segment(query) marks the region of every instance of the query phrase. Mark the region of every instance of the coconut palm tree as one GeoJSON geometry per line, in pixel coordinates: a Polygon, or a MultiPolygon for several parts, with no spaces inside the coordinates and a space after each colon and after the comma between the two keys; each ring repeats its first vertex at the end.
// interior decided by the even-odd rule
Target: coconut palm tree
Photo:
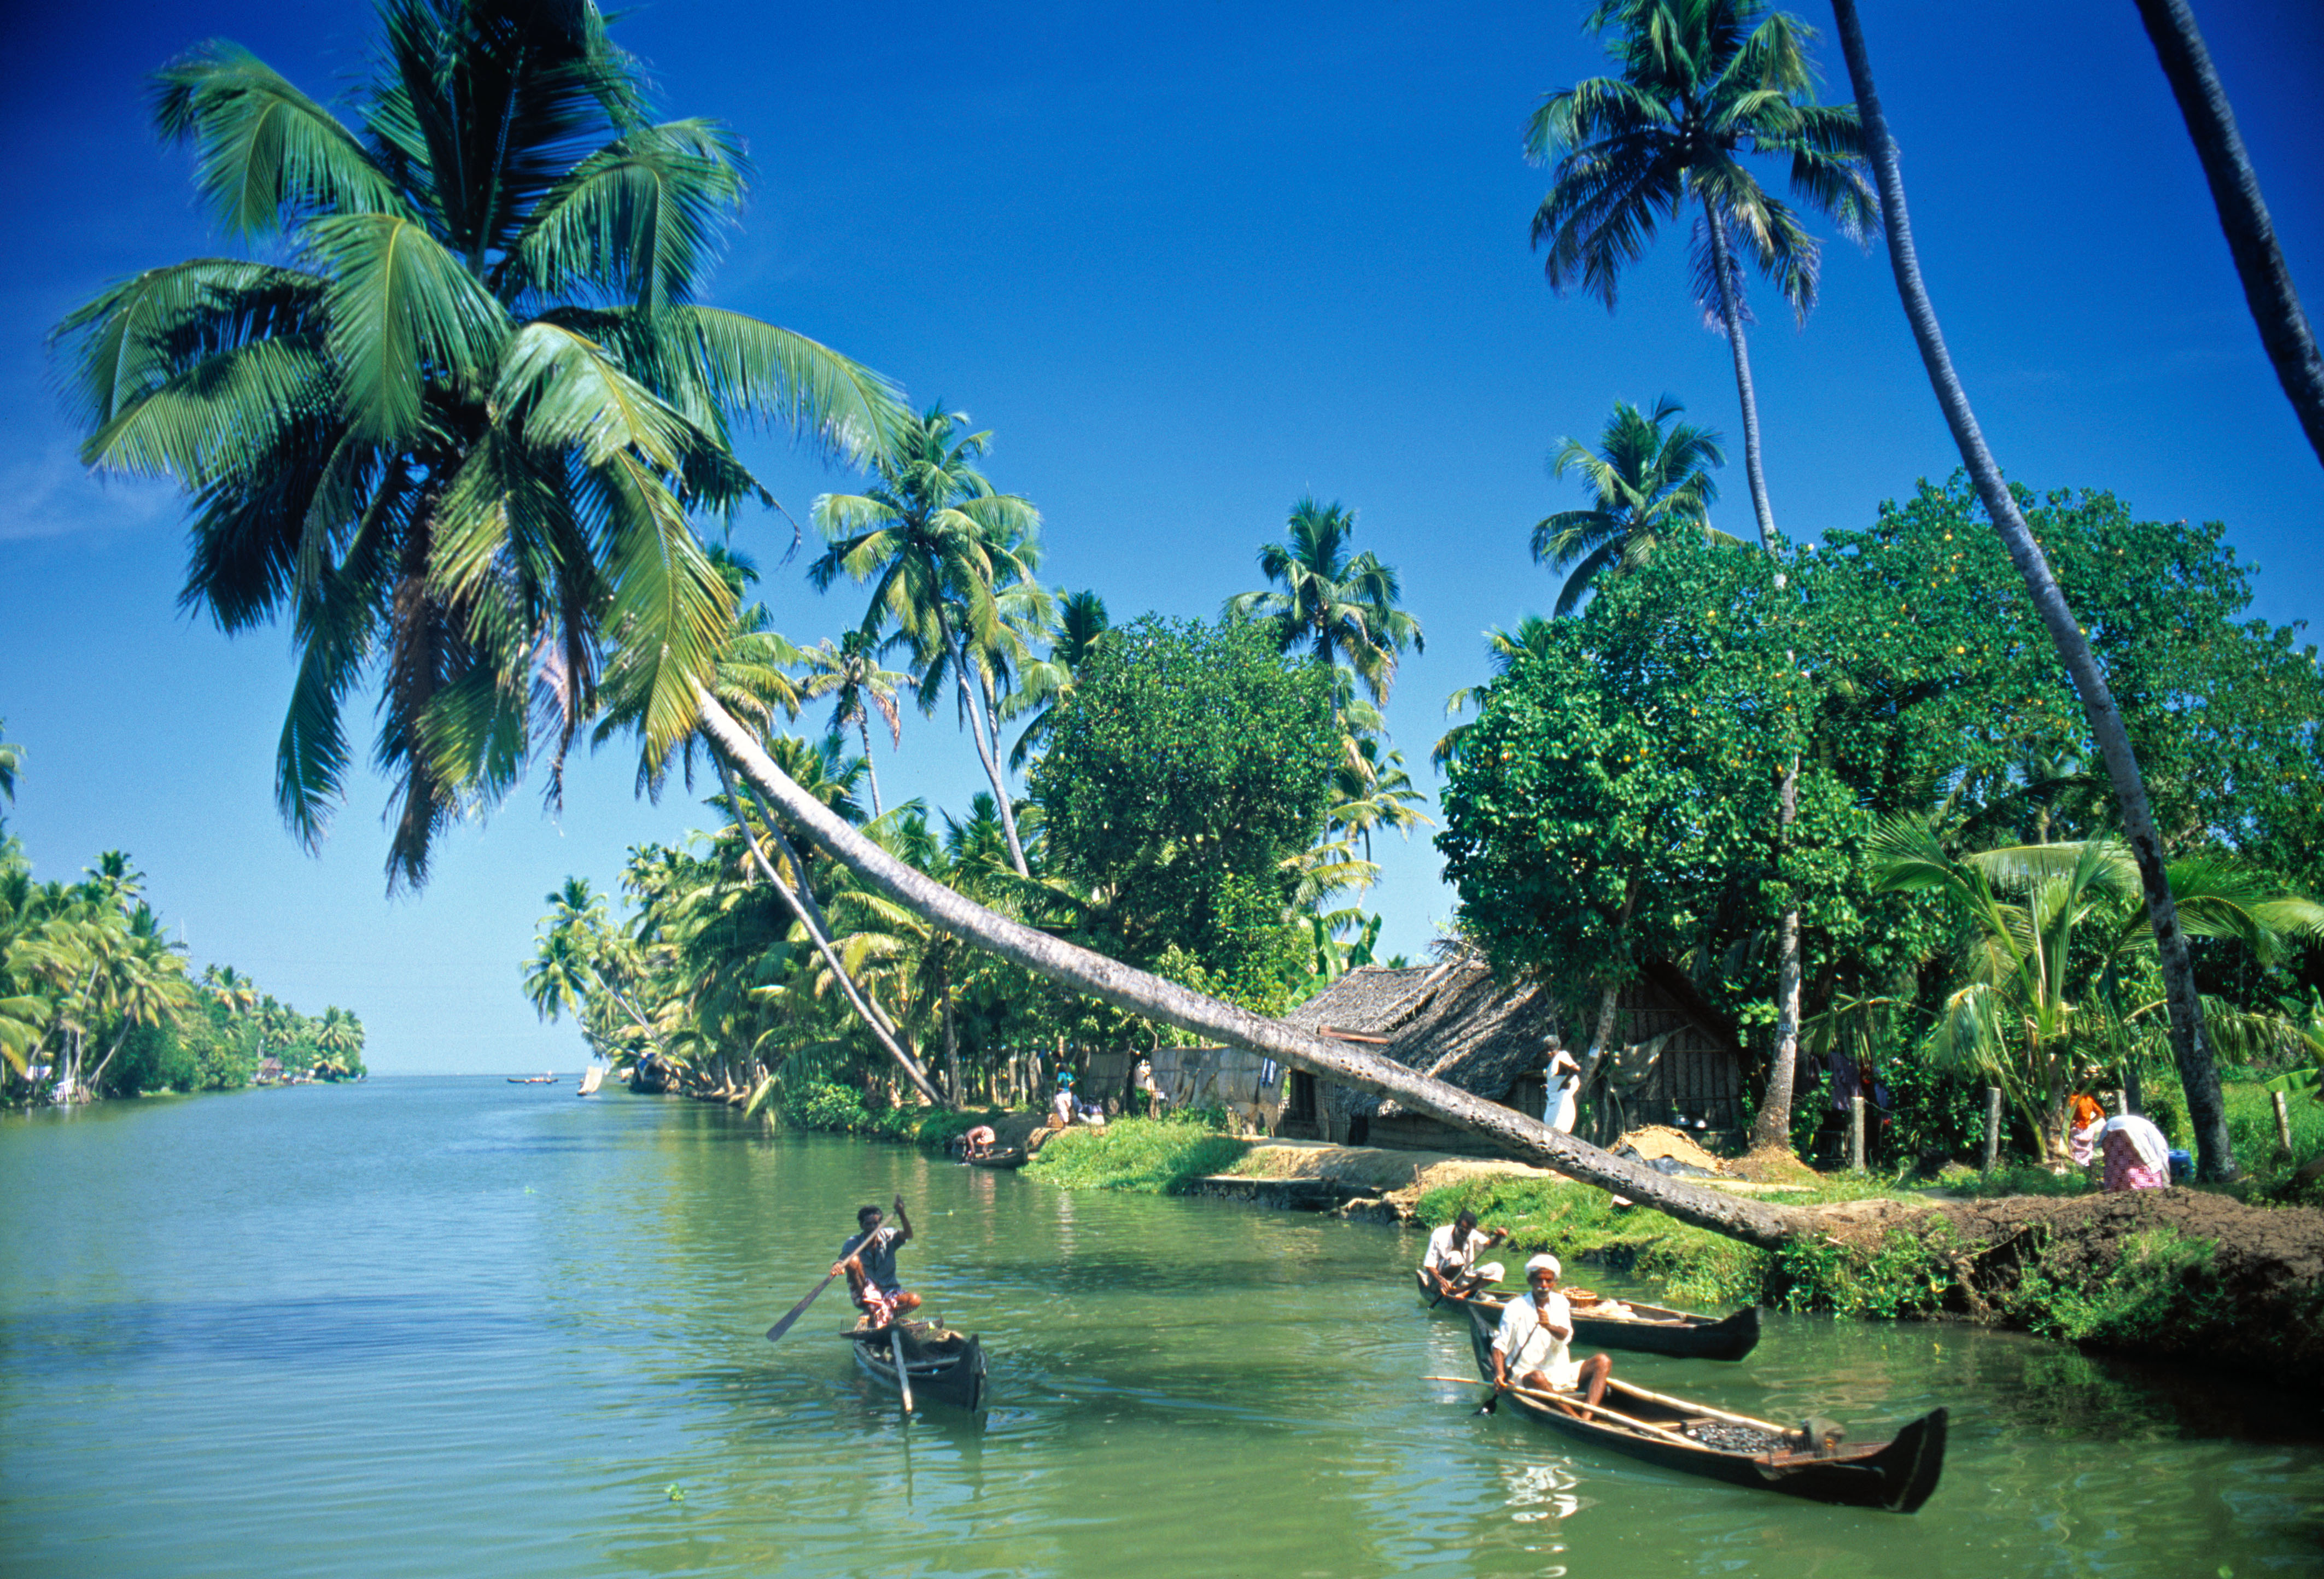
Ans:
{"type": "Polygon", "coordinates": [[[196,143],[204,190],[229,232],[287,246],[288,262],[206,259],[153,271],[108,290],[62,324],[57,340],[89,426],[91,465],[177,477],[194,497],[189,598],[233,631],[289,617],[302,657],[278,762],[278,799],[300,838],[318,838],[350,760],[339,715],[368,665],[383,676],[378,754],[400,782],[389,863],[392,882],[421,882],[431,837],[449,818],[504,790],[533,749],[560,753],[597,712],[600,663],[623,669],[643,758],[660,762],[697,728],[779,816],[876,891],[1023,968],[1134,1013],[1376,1092],[1698,1224],[1775,1245],[1796,1226],[1784,1210],[1669,1180],[1364,1050],[1292,1030],[1120,965],[978,905],[889,856],[790,780],[711,688],[733,599],[691,532],[689,509],[723,512],[760,494],[726,443],[732,422],[757,415],[795,424],[824,448],[863,453],[884,446],[897,409],[888,385],[853,363],[788,330],[692,301],[712,234],[742,193],[743,168],[729,140],[710,122],[649,123],[632,72],[586,3],[546,8],[510,0],[389,0],[384,47],[356,125],[346,125],[242,50],[210,45],[172,66],[162,81],[162,128],[196,143]]]}
{"type": "Polygon", "coordinates": [[[813,518],[830,545],[808,569],[811,584],[825,590],[843,573],[872,589],[861,633],[872,639],[889,621],[908,641],[923,677],[923,704],[930,702],[928,678],[948,673],[958,688],[962,716],[1001,810],[1013,863],[1022,875],[1028,871],[997,750],[986,738],[986,709],[972,679],[972,651],[998,648],[1004,639],[997,590],[1029,577],[1039,562],[1034,537],[1040,517],[1029,500],[999,493],[973,464],[989,448],[989,431],[955,436],[967,419],[936,403],[897,429],[891,453],[872,458],[873,487],[864,494],[825,494],[814,501],[813,518]]]}
{"type": "Polygon", "coordinates": [[[1107,636],[1111,623],[1104,601],[1096,592],[1085,590],[1057,598],[1055,629],[1047,657],[1023,666],[1017,686],[1001,708],[1004,720],[1031,715],[1010,753],[1010,767],[1021,771],[1034,753],[1042,747],[1087,665],[1107,636]]]}
{"type": "MultiPolygon", "coordinates": [[[[1497,676],[1505,675],[1524,653],[1545,651],[1554,638],[1550,622],[1537,615],[1526,615],[1514,633],[1492,626],[1484,633],[1489,660],[1497,676]]],[[[1473,724],[1463,723],[1448,729],[1431,750],[1431,763],[1440,771],[1457,760],[1473,724]]],[[[1462,688],[1447,697],[1445,716],[1457,718],[1472,707],[1481,709],[1491,681],[1462,688]]]]}
{"type": "Polygon", "coordinates": [[[1718,434],[1689,423],[1665,428],[1685,408],[1665,393],[1647,414],[1628,402],[1618,402],[1594,452],[1572,437],[1563,439],[1549,466],[1554,480],[1575,469],[1596,495],[1591,508],[1554,513],[1534,525],[1529,549],[1535,560],[1559,570],[1572,565],[1554,611],[1559,617],[1572,614],[1601,575],[1642,562],[1660,541],[1678,533],[1702,536],[1725,546],[1738,540],[1710,526],[1708,510],[1718,492],[1708,468],[1724,464],[1718,434]]]}
{"type": "Polygon", "coordinates": [[[1408,643],[1416,651],[1425,651],[1419,621],[1400,608],[1400,579],[1371,552],[1350,553],[1357,513],[1335,502],[1324,506],[1307,495],[1296,503],[1289,515],[1287,541],[1262,545],[1258,562],[1267,580],[1281,587],[1238,594],[1225,606],[1230,617],[1259,619],[1273,624],[1280,651],[1287,653],[1304,646],[1320,662],[1349,668],[1376,702],[1385,702],[1393,685],[1399,654],[1408,643]]]}
{"type": "Polygon", "coordinates": [[[390,885],[418,883],[441,828],[509,789],[535,743],[559,755],[595,709],[604,642],[632,627],[652,638],[618,642],[620,684],[659,754],[691,727],[691,682],[708,678],[733,601],[687,527],[688,511],[731,512],[766,493],[732,453],[732,424],[756,417],[793,424],[824,450],[852,453],[879,442],[898,407],[881,378],[806,337],[694,299],[719,232],[743,199],[748,169],[732,136],[709,120],[654,121],[634,61],[613,46],[588,0],[383,0],[382,47],[345,120],[237,45],[212,42],[169,64],[156,84],[160,130],[195,145],[202,191],[223,231],[260,248],[266,262],[212,256],[149,270],[108,288],[65,319],[54,336],[96,468],[177,479],[193,497],[186,600],[233,633],[286,617],[300,661],[278,754],[277,803],[300,840],[316,845],[346,783],[346,702],[370,674],[382,687],[374,757],[396,783],[390,885]]]}
{"type": "Polygon", "coordinates": [[[1789,160],[1792,192],[1853,240],[1868,236],[1878,219],[1852,107],[1813,104],[1814,73],[1805,51],[1813,33],[1794,17],[1749,0],[1604,0],[1583,23],[1589,32],[1614,32],[1609,49],[1620,75],[1592,78],[1546,97],[1529,122],[1526,152],[1536,163],[1554,165],[1554,184],[1533,217],[1532,235],[1552,287],[1563,293],[1578,285],[1613,309],[1622,270],[1642,258],[1660,223],[1695,209],[1692,261],[1697,303],[1730,345],[1742,415],[1746,471],[1763,545],[1772,545],[1775,530],[1761,466],[1760,430],[1744,328],[1750,319],[1742,288],[1744,259],[1757,266],[1803,322],[1815,301],[1821,249],[1795,211],[1763,188],[1742,157],[1766,154],[1789,160]]]}
{"type": "Polygon", "coordinates": [[[2203,1032],[2203,1008],[2170,885],[2164,851],[2132,743],[2103,671],[1986,443],[1953,365],[1919,267],[1895,143],[1879,102],[1854,0],[1833,0],[1837,31],[1863,119],[1863,144],[1877,180],[1882,217],[1898,293],[1933,390],[1980,498],[2076,688],[2117,800],[2123,834],[2137,865],[2166,995],[2173,1052],[2196,1133],[2200,1177],[2216,1180],[2232,1179],[2236,1170],[2218,1072],[2203,1032]]]}
{"type": "Polygon", "coordinates": [[[807,672],[798,687],[803,700],[834,699],[828,728],[835,734],[853,723],[858,730],[874,817],[883,813],[869,730],[869,719],[875,710],[890,729],[892,746],[900,746],[900,715],[897,689],[909,679],[908,675],[882,667],[882,645],[860,629],[844,632],[835,644],[828,638],[813,647],[801,649],[798,661],[807,672]]]}

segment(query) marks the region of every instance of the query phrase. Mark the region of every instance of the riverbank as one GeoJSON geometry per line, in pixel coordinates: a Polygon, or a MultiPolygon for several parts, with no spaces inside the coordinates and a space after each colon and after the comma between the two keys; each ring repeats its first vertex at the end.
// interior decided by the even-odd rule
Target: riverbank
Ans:
{"type": "Polygon", "coordinates": [[[1959,1321],[2023,1331],[2102,1350],[2227,1368],[2324,1390],[2324,1210],[2256,1207],[2205,1189],[1965,1199],[1939,1191],[1878,1195],[1858,1181],[1818,1179],[1812,1187],[1720,1177],[1698,1182],[1766,1196],[1800,1211],[1804,1231],[1784,1248],[1765,1251],[1640,1208],[1619,1208],[1605,1192],[1520,1163],[1312,1142],[1240,1140],[1184,1123],[1119,1121],[1103,1131],[1076,1130],[1052,1136],[1029,1165],[1032,1177],[1069,1187],[1222,1196],[1377,1222],[1434,1226],[1466,1208],[1508,1233],[1507,1249],[1517,1256],[1540,1250],[1656,1279],[1676,1302],[1711,1307],[1750,1303],[1867,1318],[1959,1321]]]}

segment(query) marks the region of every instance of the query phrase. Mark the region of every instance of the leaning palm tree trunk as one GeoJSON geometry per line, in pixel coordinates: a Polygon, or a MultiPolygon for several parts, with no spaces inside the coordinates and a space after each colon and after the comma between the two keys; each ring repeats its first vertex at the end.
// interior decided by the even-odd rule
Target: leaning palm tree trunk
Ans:
{"type": "Polygon", "coordinates": [[[1917,263],[1895,148],[1875,88],[1854,0],[1833,0],[1835,18],[1877,178],[1892,265],[1904,307],[1940,405],[1980,496],[2074,682],[2119,802],[2124,831],[2141,874],[2166,992],[2174,1053],[2196,1133],[2200,1177],[2224,1181],[2236,1173],[2218,1075],[2203,1034],[2201,1007],[2165,868],[2163,853],[2133,748],[2102,670],[1991,456],[1952,364],[1917,263]]]}
{"type": "Polygon", "coordinates": [[[2186,0],[2137,0],[2138,7],[2195,144],[2260,337],[2295,413],[2319,460],[2324,460],[2324,363],[2301,303],[2226,95],[2186,0]]]}
{"type": "Polygon", "coordinates": [[[1137,1014],[1267,1056],[1312,1074],[1389,1096],[1430,1117],[1490,1139],[1569,1177],[1634,1197],[1680,1220],[1765,1247],[1788,1242],[1801,1221],[1792,1211],[1680,1183],[1553,1130],[1538,1120],[1419,1074],[1384,1057],[1323,1039],[1188,990],[996,914],[889,855],[790,780],[706,688],[696,686],[699,728],[816,845],[874,889],[955,937],[1055,982],[1137,1014]]]}
{"type": "MultiPolygon", "coordinates": [[[[761,876],[773,887],[809,937],[851,1006],[875,1039],[915,1085],[930,1102],[942,1109],[952,1105],[938,1093],[924,1069],[895,1039],[882,1015],[876,1014],[838,957],[817,912],[811,911],[801,893],[782,879],[744,826],[744,843],[761,876]]],[[[742,806],[731,767],[724,753],[712,752],[739,826],[742,821],[742,806]]],[[[805,884],[805,870],[793,859],[791,865],[805,884]]],[[[771,828],[774,819],[769,815],[766,820],[771,828]]]]}

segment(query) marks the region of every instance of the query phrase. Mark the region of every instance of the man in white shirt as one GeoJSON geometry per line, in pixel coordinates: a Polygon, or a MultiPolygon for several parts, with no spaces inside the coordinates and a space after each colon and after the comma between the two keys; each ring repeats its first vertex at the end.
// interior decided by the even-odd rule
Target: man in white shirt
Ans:
{"type": "Polygon", "coordinates": [[[1479,1287],[1499,1282],[1505,1271],[1499,1263],[1473,1264],[1478,1250],[1487,1249],[1507,1236],[1504,1229],[1480,1234],[1475,1212],[1463,1209],[1452,1223],[1432,1232],[1422,1268],[1438,1298],[1465,1294],[1479,1287]]]}
{"type": "MultiPolygon", "coordinates": [[[[1592,1407],[1600,1403],[1610,1371],[1610,1357],[1601,1353],[1582,1362],[1572,1360],[1569,1347],[1573,1333],[1569,1302],[1556,1288],[1563,1269],[1556,1257],[1545,1253],[1534,1256],[1525,1264],[1528,1294],[1508,1302],[1490,1349],[1497,1390],[1514,1386],[1543,1393],[1571,1392],[1586,1387],[1586,1401],[1592,1407]]],[[[1581,1413],[1561,1403],[1571,1413],[1581,1413]]]]}
{"type": "Polygon", "coordinates": [[[1544,1122],[1560,1133],[1572,1133],[1578,1115],[1578,1094],[1582,1071],[1575,1060],[1562,1046],[1553,1047],[1546,1074],[1547,1088],[1544,1122]]]}

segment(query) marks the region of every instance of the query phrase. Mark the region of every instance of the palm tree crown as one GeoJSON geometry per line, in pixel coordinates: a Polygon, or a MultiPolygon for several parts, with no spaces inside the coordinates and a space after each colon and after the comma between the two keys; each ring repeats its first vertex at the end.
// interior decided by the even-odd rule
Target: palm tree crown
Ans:
{"type": "Polygon", "coordinates": [[[1815,299],[1820,248],[1794,211],[1762,187],[1740,156],[1766,153],[1789,158],[1792,191],[1853,239],[1865,240],[1877,226],[1877,208],[1862,157],[1861,130],[1853,107],[1812,104],[1813,73],[1804,51],[1813,32],[1796,19],[1750,0],[1605,0],[1583,23],[1587,31],[1614,30],[1609,52],[1621,71],[1546,96],[1530,121],[1526,152],[1536,162],[1554,166],[1554,184],[1531,222],[1550,284],[1563,293],[1578,285],[1613,309],[1622,269],[1642,258],[1660,222],[1697,208],[1692,261],[1698,306],[1731,343],[1744,411],[1747,469],[1764,540],[1775,532],[1757,461],[1757,420],[1741,327],[1748,320],[1738,250],[1759,268],[1803,321],[1815,299]]]}
{"type": "Polygon", "coordinates": [[[811,584],[825,590],[843,573],[872,589],[860,631],[873,639],[890,620],[909,643],[922,676],[921,704],[929,706],[947,671],[957,685],[964,718],[1001,808],[1012,856],[1021,874],[1026,869],[999,758],[997,735],[988,738],[991,709],[973,688],[971,671],[1013,645],[1000,594],[1031,580],[1038,563],[1038,511],[1021,496],[999,493],[974,464],[989,447],[989,431],[956,436],[967,419],[938,403],[899,426],[891,453],[872,459],[873,485],[864,494],[823,494],[813,504],[813,518],[830,545],[808,569],[811,584]]]}
{"type": "Polygon", "coordinates": [[[1594,453],[1575,439],[1565,438],[1551,460],[1551,476],[1557,479],[1576,469],[1596,494],[1592,508],[1558,512],[1535,524],[1529,547],[1535,559],[1560,569],[1573,565],[1554,608],[1560,617],[1572,612],[1601,574],[1644,561],[1659,541],[1676,532],[1702,533],[1715,542],[1732,545],[1737,540],[1709,526],[1708,508],[1718,494],[1708,468],[1724,464],[1718,434],[1689,423],[1665,427],[1684,409],[1675,399],[1665,394],[1648,414],[1627,402],[1618,402],[1594,453]]]}
{"type": "Polygon", "coordinates": [[[93,466],[177,479],[192,496],[186,601],[233,633],[287,616],[301,657],[278,753],[277,803],[302,841],[318,842],[349,769],[342,708],[358,685],[382,689],[374,760],[398,782],[390,884],[423,882],[434,835],[511,787],[536,741],[561,753],[597,706],[603,653],[653,757],[665,756],[694,721],[693,684],[709,680],[733,601],[692,536],[689,512],[732,512],[765,494],[729,446],[735,420],[788,421],[827,450],[879,444],[898,409],[884,381],[811,339],[693,300],[720,231],[742,200],[748,171],[732,136],[709,120],[653,121],[633,61],[611,43],[589,0],[384,0],[376,63],[344,121],[237,45],[205,43],[159,74],[160,129],[196,146],[199,185],[223,230],[286,261],[194,258],[110,286],[56,330],[93,466]]]}
{"type": "Polygon", "coordinates": [[[1305,646],[1325,664],[1345,662],[1376,701],[1385,701],[1393,684],[1399,655],[1407,643],[1416,651],[1425,651],[1420,621],[1397,606],[1402,593],[1397,573],[1370,551],[1349,552],[1357,515],[1337,503],[1321,505],[1311,495],[1296,502],[1288,518],[1288,541],[1262,545],[1258,562],[1268,581],[1282,588],[1238,594],[1226,605],[1230,616],[1264,619],[1274,625],[1280,651],[1305,646]]]}

